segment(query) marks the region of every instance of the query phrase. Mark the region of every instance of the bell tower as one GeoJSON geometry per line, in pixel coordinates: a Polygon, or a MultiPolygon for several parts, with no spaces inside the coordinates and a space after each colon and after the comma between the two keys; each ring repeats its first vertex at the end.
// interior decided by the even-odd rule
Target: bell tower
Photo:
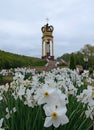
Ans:
{"type": "Polygon", "coordinates": [[[45,59],[54,60],[54,48],[53,35],[52,34],[54,29],[52,25],[49,25],[48,23],[42,27],[41,30],[43,35],[42,38],[42,59],[45,59]]]}

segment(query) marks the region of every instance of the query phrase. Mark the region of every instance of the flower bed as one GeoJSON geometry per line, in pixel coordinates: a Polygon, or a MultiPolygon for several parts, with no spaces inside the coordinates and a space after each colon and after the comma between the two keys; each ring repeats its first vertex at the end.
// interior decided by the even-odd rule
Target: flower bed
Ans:
{"type": "Polygon", "coordinates": [[[88,86],[82,82],[82,77],[77,74],[76,71],[73,71],[67,68],[63,68],[65,69],[55,69],[48,72],[43,72],[39,74],[32,73],[32,75],[27,78],[26,79],[25,71],[24,73],[20,71],[16,71],[14,78],[13,76],[13,81],[9,84],[4,85],[0,86],[0,127],[5,130],[57,130],[90,130],[92,127],[94,123],[94,91],[92,86],[88,86]]]}

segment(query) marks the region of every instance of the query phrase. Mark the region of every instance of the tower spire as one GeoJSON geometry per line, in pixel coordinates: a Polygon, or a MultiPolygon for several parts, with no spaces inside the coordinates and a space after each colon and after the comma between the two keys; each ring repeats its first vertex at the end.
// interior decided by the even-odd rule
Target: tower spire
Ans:
{"type": "Polygon", "coordinates": [[[46,20],[48,24],[49,19],[48,16],[46,19],[46,20]]]}

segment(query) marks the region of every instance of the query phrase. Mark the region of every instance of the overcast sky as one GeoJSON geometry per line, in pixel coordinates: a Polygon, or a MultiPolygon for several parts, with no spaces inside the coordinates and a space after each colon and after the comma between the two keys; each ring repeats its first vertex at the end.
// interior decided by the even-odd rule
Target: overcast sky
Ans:
{"type": "Polygon", "coordinates": [[[42,36],[41,27],[47,23],[46,20],[47,16],[49,19],[49,24],[54,26],[54,31],[53,36],[54,34],[54,39],[55,57],[61,56],[62,54],[67,53],[68,53],[80,50],[85,44],[89,44],[94,45],[94,0],[0,0],[0,49],[3,50],[19,54],[32,56],[35,57],[41,57],[41,43],[41,38],[42,36]]]}

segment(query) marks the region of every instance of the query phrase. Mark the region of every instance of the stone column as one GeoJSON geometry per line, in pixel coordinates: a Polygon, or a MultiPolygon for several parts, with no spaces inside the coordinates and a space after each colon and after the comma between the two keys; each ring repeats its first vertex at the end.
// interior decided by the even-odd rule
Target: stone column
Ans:
{"type": "Polygon", "coordinates": [[[45,55],[45,43],[46,42],[42,41],[42,57],[46,56],[45,55]]]}
{"type": "Polygon", "coordinates": [[[54,44],[52,39],[52,56],[54,56],[54,44]]]}
{"type": "Polygon", "coordinates": [[[42,40],[42,58],[44,54],[43,46],[45,45],[43,45],[44,43],[42,40]]]}

